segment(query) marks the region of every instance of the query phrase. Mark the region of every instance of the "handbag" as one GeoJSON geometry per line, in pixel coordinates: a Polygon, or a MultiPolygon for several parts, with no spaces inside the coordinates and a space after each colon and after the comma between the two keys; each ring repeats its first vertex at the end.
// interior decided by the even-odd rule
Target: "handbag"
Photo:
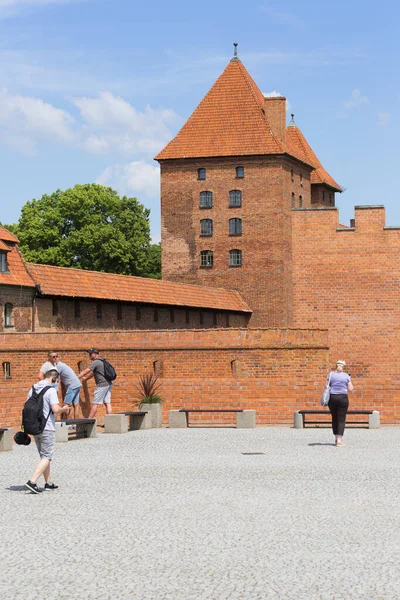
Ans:
{"type": "Polygon", "coordinates": [[[324,407],[328,405],[330,396],[330,386],[331,374],[330,372],[328,382],[323,392],[320,403],[324,407]]]}

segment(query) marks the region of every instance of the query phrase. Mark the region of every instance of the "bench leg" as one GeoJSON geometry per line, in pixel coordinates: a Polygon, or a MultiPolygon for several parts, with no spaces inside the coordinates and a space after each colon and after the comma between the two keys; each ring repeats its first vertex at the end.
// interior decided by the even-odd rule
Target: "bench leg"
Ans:
{"type": "Polygon", "coordinates": [[[135,430],[152,429],[152,416],[151,412],[148,412],[144,415],[129,415],[130,420],[130,424],[129,429],[131,430],[135,430]]]}
{"type": "Polygon", "coordinates": [[[169,428],[186,428],[188,427],[187,418],[187,413],[183,412],[181,412],[178,410],[171,410],[168,415],[169,423],[169,428]]]}
{"type": "Polygon", "coordinates": [[[294,414],[294,428],[299,429],[303,429],[304,427],[304,419],[302,414],[298,411],[297,410],[294,414]]]}
{"type": "Polygon", "coordinates": [[[55,441],[58,443],[63,443],[68,442],[68,427],[64,422],[56,421],[55,426],[55,441]]]}
{"type": "Polygon", "coordinates": [[[97,421],[94,422],[96,423],[90,424],[85,423],[77,424],[76,427],[76,433],[77,437],[93,438],[97,437],[97,421]]]}
{"type": "Polygon", "coordinates": [[[0,432],[0,452],[12,451],[13,445],[13,430],[14,429],[10,428],[3,432],[0,432]]]}
{"type": "Polygon", "coordinates": [[[236,413],[236,428],[256,428],[256,410],[244,410],[241,412],[236,413]]]}
{"type": "Polygon", "coordinates": [[[126,415],[122,414],[106,414],[104,417],[104,433],[111,433],[122,434],[128,432],[128,419],[126,415]]]}
{"type": "Polygon", "coordinates": [[[369,428],[371,429],[380,428],[380,415],[379,411],[373,411],[373,413],[368,415],[369,428]]]}

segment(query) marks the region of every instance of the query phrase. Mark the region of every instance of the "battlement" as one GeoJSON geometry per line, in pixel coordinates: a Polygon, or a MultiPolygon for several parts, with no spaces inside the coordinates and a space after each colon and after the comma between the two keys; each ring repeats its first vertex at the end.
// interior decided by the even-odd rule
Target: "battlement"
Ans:
{"type": "Polygon", "coordinates": [[[293,208],[291,212],[296,215],[295,220],[299,212],[304,219],[302,224],[299,219],[298,226],[304,225],[308,230],[310,227],[321,228],[324,230],[334,230],[339,233],[369,233],[373,234],[379,231],[400,231],[400,226],[386,226],[386,211],[384,205],[356,205],[354,208],[354,217],[351,221],[349,227],[341,225],[339,219],[339,209],[336,207],[324,207],[324,206],[300,208],[293,208]]]}

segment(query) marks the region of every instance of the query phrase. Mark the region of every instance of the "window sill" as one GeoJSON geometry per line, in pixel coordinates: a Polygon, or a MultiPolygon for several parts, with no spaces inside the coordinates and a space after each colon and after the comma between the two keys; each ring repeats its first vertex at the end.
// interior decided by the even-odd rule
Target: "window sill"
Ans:
{"type": "Polygon", "coordinates": [[[241,203],[240,205],[229,205],[228,208],[240,208],[242,207],[241,203]]]}
{"type": "Polygon", "coordinates": [[[15,328],[15,325],[11,324],[12,325],[8,324],[6,324],[5,323],[4,328],[11,329],[15,328]]]}
{"type": "Polygon", "coordinates": [[[212,237],[212,234],[200,234],[201,239],[202,238],[207,237],[212,237]]]}
{"type": "Polygon", "coordinates": [[[242,235],[242,233],[231,233],[230,232],[229,237],[241,237],[242,235]]]}
{"type": "Polygon", "coordinates": [[[230,268],[235,268],[242,267],[242,265],[229,265],[230,268]]]}
{"type": "Polygon", "coordinates": [[[235,176],[235,179],[239,180],[244,179],[244,176],[235,176]]]}
{"type": "Polygon", "coordinates": [[[200,265],[200,269],[212,269],[213,267],[213,265],[200,265]]]}
{"type": "Polygon", "coordinates": [[[212,204],[211,206],[200,206],[198,207],[202,210],[207,209],[211,209],[213,208],[212,204]]]}

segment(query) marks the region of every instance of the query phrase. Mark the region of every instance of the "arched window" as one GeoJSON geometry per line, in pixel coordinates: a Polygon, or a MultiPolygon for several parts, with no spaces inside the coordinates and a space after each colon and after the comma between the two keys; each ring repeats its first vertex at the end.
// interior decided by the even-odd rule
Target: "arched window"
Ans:
{"type": "Polygon", "coordinates": [[[241,266],[242,264],[242,251],[237,249],[235,249],[229,251],[229,266],[235,267],[237,266],[241,266]]]}
{"type": "Polygon", "coordinates": [[[295,194],[296,193],[292,192],[292,208],[295,208],[295,194]]]}
{"type": "Polygon", "coordinates": [[[213,230],[213,221],[210,219],[202,219],[200,222],[200,235],[203,236],[212,236],[213,230]]]}
{"type": "Polygon", "coordinates": [[[232,235],[241,235],[242,233],[242,220],[239,218],[233,218],[229,219],[229,234],[232,235]]]}
{"type": "Polygon", "coordinates": [[[12,318],[13,305],[10,303],[6,303],[4,307],[4,323],[5,327],[13,327],[12,318]]]}
{"type": "Polygon", "coordinates": [[[303,199],[301,194],[299,197],[299,208],[302,208],[303,203],[303,199]]]}
{"type": "Polygon", "coordinates": [[[213,202],[212,193],[211,191],[204,191],[200,192],[200,208],[210,208],[213,206],[213,202]]]}
{"type": "Polygon", "coordinates": [[[205,250],[200,252],[201,263],[200,264],[201,267],[207,267],[209,268],[213,266],[213,252],[209,250],[205,250]]]}
{"type": "Polygon", "coordinates": [[[242,192],[239,190],[231,190],[229,193],[229,206],[232,207],[238,207],[242,206],[242,192]]]}

